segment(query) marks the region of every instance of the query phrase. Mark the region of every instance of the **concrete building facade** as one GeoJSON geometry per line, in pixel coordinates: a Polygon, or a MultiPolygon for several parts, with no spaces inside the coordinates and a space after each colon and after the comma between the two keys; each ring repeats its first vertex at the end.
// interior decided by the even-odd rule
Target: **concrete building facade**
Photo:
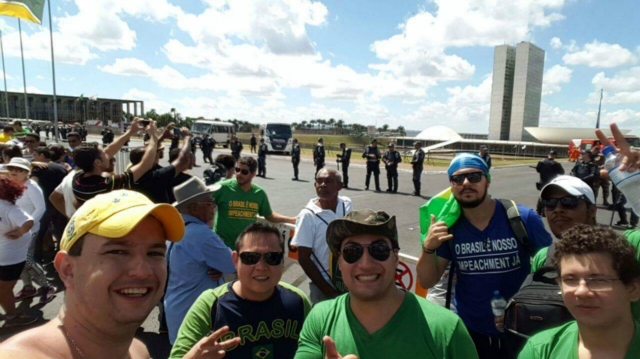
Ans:
{"type": "MultiPolygon", "coordinates": [[[[99,98],[93,99],[84,97],[57,95],[57,120],[65,123],[84,122],[88,120],[99,120],[103,123],[112,122],[119,123],[124,115],[128,113],[134,116],[144,116],[144,101],[99,98]]],[[[28,120],[54,121],[53,106],[53,96],[49,94],[39,94],[27,93],[28,107],[28,120]]],[[[8,101],[8,115],[4,92],[0,96],[0,118],[17,119],[27,119],[25,108],[24,93],[16,92],[8,92],[6,97],[8,101]]]]}
{"type": "Polygon", "coordinates": [[[544,50],[529,42],[521,42],[515,47],[507,45],[497,46],[495,50],[493,80],[490,113],[489,140],[536,141],[524,128],[529,127],[538,127],[539,123],[542,86],[544,66],[544,50]]]}

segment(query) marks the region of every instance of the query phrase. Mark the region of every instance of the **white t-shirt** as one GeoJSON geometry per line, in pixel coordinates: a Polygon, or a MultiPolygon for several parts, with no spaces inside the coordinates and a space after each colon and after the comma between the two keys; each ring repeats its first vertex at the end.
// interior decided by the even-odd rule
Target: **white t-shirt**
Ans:
{"type": "Polygon", "coordinates": [[[18,206],[4,200],[0,200],[0,265],[4,266],[16,264],[20,263],[26,260],[27,254],[32,237],[27,234],[16,240],[8,239],[5,234],[21,227],[26,222],[33,219],[18,206]]]}
{"type": "Polygon", "coordinates": [[[34,224],[30,232],[33,234],[38,232],[40,227],[40,220],[45,212],[46,206],[43,193],[40,187],[35,181],[28,179],[26,183],[25,182],[26,189],[21,197],[15,202],[19,207],[34,219],[34,224]]]}
{"type": "Polygon", "coordinates": [[[347,197],[339,196],[336,212],[328,209],[323,209],[315,204],[316,198],[312,199],[299,214],[297,217],[295,234],[292,240],[292,245],[303,247],[311,248],[316,257],[312,256],[312,260],[324,277],[327,282],[331,282],[330,278],[328,274],[329,268],[329,256],[330,250],[326,242],[326,232],[328,225],[332,220],[343,217],[353,210],[353,205],[351,200],[347,197]],[[319,260],[319,264],[315,257],[319,260]]]}
{"type": "Polygon", "coordinates": [[[77,171],[72,169],[68,174],[63,180],[60,184],[55,190],[56,192],[60,193],[64,196],[66,216],[71,219],[76,210],[75,206],[73,204],[75,197],[72,186],[73,182],[73,178],[77,171]]]}

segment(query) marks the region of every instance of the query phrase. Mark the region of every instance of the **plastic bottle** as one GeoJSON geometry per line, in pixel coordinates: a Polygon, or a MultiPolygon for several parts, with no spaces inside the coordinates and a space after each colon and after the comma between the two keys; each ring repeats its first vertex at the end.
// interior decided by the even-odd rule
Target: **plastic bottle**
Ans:
{"type": "Polygon", "coordinates": [[[493,296],[490,303],[494,317],[495,324],[498,331],[503,332],[504,330],[504,321],[505,311],[507,303],[505,299],[497,289],[493,294],[493,296]]]}
{"type": "Polygon", "coordinates": [[[615,148],[611,146],[607,146],[602,150],[606,160],[604,167],[608,170],[609,176],[618,189],[624,194],[627,200],[627,206],[631,208],[636,214],[640,214],[640,169],[633,172],[621,171],[618,168],[622,158],[618,153],[617,155],[615,148]]]}

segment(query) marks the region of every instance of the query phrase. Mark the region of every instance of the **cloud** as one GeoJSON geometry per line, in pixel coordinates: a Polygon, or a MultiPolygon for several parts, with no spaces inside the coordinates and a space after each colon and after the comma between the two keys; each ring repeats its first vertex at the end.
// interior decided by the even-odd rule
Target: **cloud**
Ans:
{"type": "Polygon", "coordinates": [[[123,93],[122,99],[145,100],[150,100],[155,99],[158,97],[154,94],[149,92],[142,91],[136,88],[132,88],[124,94],[123,93]]]}
{"type": "Polygon", "coordinates": [[[447,93],[450,95],[446,101],[435,101],[427,102],[415,111],[401,118],[401,123],[407,128],[424,129],[430,126],[441,124],[445,124],[449,127],[458,132],[465,133],[488,133],[492,78],[492,74],[488,74],[478,86],[468,85],[464,87],[459,86],[447,88],[447,93]]]}
{"type": "Polygon", "coordinates": [[[561,91],[560,84],[564,83],[568,83],[571,81],[571,77],[573,70],[563,66],[559,65],[555,65],[544,73],[543,80],[542,96],[550,95],[561,91]]]}
{"type": "Polygon", "coordinates": [[[604,89],[604,102],[612,104],[636,104],[640,103],[640,66],[617,72],[613,77],[609,77],[603,72],[597,73],[591,81],[594,86],[594,90],[589,96],[587,103],[598,103],[600,96],[600,89],[604,89]]]}
{"type": "MultiPolygon", "coordinates": [[[[582,111],[576,110],[565,110],[542,102],[541,106],[540,121],[540,127],[563,127],[594,128],[597,118],[597,110],[582,111]]],[[[601,128],[608,127],[610,123],[614,122],[620,124],[622,129],[628,129],[637,135],[640,134],[640,112],[632,109],[623,109],[612,111],[603,108],[601,115],[601,128]]]]}
{"type": "MultiPolygon", "coordinates": [[[[27,86],[27,93],[32,94],[45,94],[45,92],[34,86],[27,86]]],[[[24,86],[20,86],[19,88],[9,88],[8,92],[16,92],[23,93],[24,91],[24,86]]]]}
{"type": "Polygon", "coordinates": [[[551,48],[555,49],[559,49],[562,48],[563,44],[559,37],[553,37],[550,42],[550,44],[551,48]]]}
{"type": "Polygon", "coordinates": [[[564,63],[570,65],[585,65],[591,67],[602,67],[609,68],[637,63],[637,57],[630,51],[617,44],[601,43],[595,40],[591,43],[588,43],[584,45],[583,49],[568,53],[563,56],[564,63]]]}

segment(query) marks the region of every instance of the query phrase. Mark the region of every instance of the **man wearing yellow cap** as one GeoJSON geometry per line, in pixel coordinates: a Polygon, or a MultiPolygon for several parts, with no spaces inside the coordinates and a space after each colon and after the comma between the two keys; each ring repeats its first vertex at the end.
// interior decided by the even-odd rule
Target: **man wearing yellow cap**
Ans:
{"type": "Polygon", "coordinates": [[[0,347],[0,358],[149,358],[149,354],[144,344],[134,338],[135,333],[162,296],[167,276],[165,257],[166,240],[177,242],[184,236],[184,223],[178,211],[168,204],[154,204],[142,194],[126,190],[118,190],[97,196],[86,202],[73,216],[66,227],[54,265],[61,279],[67,288],[63,306],[57,318],[41,326],[17,335],[4,342],[0,347]]]}

